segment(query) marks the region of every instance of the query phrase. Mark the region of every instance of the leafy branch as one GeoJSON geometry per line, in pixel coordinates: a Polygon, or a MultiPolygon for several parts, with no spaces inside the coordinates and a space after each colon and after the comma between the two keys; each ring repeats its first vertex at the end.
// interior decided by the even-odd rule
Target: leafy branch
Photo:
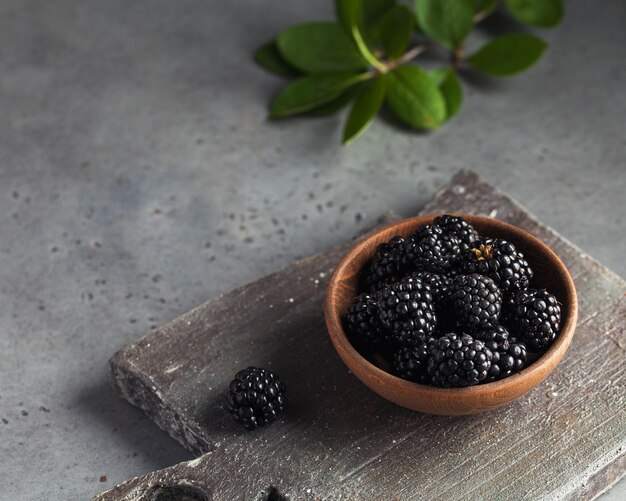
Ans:
{"type": "Polygon", "coordinates": [[[457,74],[459,68],[468,67],[492,76],[505,77],[524,71],[539,59],[548,46],[542,39],[527,33],[509,33],[494,38],[470,55],[466,55],[464,43],[473,28],[502,6],[521,23],[542,28],[552,28],[561,21],[564,11],[562,0],[414,0],[414,11],[394,0],[335,0],[337,22],[310,22],[288,28],[258,50],[255,56],[256,62],[270,72],[293,79],[276,97],[270,107],[270,118],[280,118],[298,114],[329,115],[352,103],[343,131],[343,143],[348,144],[365,131],[384,105],[402,122],[417,129],[435,129],[458,113],[463,103],[463,89],[457,74]],[[416,59],[436,45],[444,47],[450,53],[449,64],[442,68],[426,70],[414,63],[416,59]]]}

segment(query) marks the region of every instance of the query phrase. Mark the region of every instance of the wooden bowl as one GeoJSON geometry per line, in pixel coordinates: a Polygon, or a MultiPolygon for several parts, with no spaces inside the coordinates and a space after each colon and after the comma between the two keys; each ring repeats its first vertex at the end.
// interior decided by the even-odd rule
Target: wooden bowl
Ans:
{"type": "Polygon", "coordinates": [[[421,225],[430,223],[437,215],[427,215],[404,220],[376,231],[357,243],[341,260],[330,279],[325,304],[325,315],[328,331],[333,344],[340,357],[357,378],[382,397],[404,407],[426,413],[445,415],[461,415],[482,412],[502,406],[522,396],[546,378],[563,357],[573,337],[577,319],[577,296],[573,281],[567,269],[557,255],[539,239],[516,227],[492,218],[463,214],[458,214],[472,224],[481,236],[502,238],[513,243],[525,256],[535,274],[532,285],[536,288],[545,288],[555,296],[561,304],[561,330],[552,346],[533,363],[519,373],[499,381],[462,388],[439,388],[410,382],[397,377],[371,363],[353,347],[344,330],[342,320],[353,297],[357,294],[360,271],[375,253],[378,244],[389,241],[394,235],[409,236],[421,225]]]}

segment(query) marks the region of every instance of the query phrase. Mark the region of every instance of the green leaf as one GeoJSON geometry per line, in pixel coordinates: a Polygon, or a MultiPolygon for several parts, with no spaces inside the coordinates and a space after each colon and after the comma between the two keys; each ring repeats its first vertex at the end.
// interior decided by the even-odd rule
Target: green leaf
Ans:
{"type": "Polygon", "coordinates": [[[500,0],[473,0],[474,4],[474,9],[475,13],[484,12],[488,13],[494,10],[498,4],[500,0]]]}
{"type": "Polygon", "coordinates": [[[339,22],[347,34],[352,35],[353,26],[357,26],[360,22],[361,12],[361,0],[335,0],[335,4],[336,14],[339,22]]]}
{"type": "Polygon", "coordinates": [[[524,71],[538,60],[548,46],[543,40],[528,34],[507,34],[494,39],[468,58],[467,62],[480,71],[496,76],[507,76],[524,71]]]}
{"type": "Polygon", "coordinates": [[[275,118],[297,114],[311,110],[338,97],[346,89],[369,77],[369,74],[357,74],[349,72],[333,73],[304,76],[295,80],[285,87],[275,99],[270,108],[270,116],[275,118]]]}
{"type": "Polygon", "coordinates": [[[428,70],[427,73],[428,75],[438,88],[442,85],[448,76],[449,68],[438,68],[436,69],[428,70]]]}
{"type": "Polygon", "coordinates": [[[474,5],[472,0],[415,0],[415,9],[418,23],[426,35],[453,51],[461,45],[469,33],[473,26],[474,5]]]}
{"type": "Polygon", "coordinates": [[[396,5],[395,0],[362,0],[362,18],[363,26],[366,27],[370,26],[375,23],[390,9],[396,5]]]}
{"type": "Polygon", "coordinates": [[[461,107],[463,99],[463,92],[462,87],[455,72],[450,68],[442,68],[428,71],[429,76],[437,86],[443,95],[446,105],[446,119],[448,120],[458,113],[461,107]]]}
{"type": "Polygon", "coordinates": [[[413,14],[406,6],[398,5],[388,10],[380,19],[379,22],[374,24],[368,31],[368,40],[372,43],[382,46],[387,56],[392,59],[398,58],[406,51],[413,29],[413,14]]]}
{"type": "Polygon", "coordinates": [[[327,116],[336,113],[350,102],[354,98],[357,91],[361,84],[356,85],[351,87],[334,99],[310,110],[307,114],[311,116],[327,116]]]}
{"type": "Polygon", "coordinates": [[[278,75],[287,76],[295,76],[300,73],[287,63],[283,58],[274,39],[259,48],[255,54],[255,62],[268,71],[278,75]]]}
{"type": "Polygon", "coordinates": [[[352,34],[352,26],[356,25],[361,31],[375,24],[392,8],[396,5],[395,0],[335,0],[335,7],[338,20],[347,33],[352,34]]]}
{"type": "Polygon", "coordinates": [[[316,74],[340,71],[359,70],[367,67],[367,63],[350,38],[341,28],[338,24],[330,22],[314,22],[294,26],[283,31],[279,36],[277,40],[278,47],[282,55],[287,62],[305,73],[316,74]]]}
{"type": "Polygon", "coordinates": [[[361,92],[354,102],[344,128],[343,135],[343,144],[345,145],[350,143],[364,132],[378,113],[384,101],[387,86],[385,75],[381,75],[375,79],[365,84],[361,92]]]}
{"type": "Polygon", "coordinates": [[[545,28],[550,28],[559,24],[563,17],[564,13],[564,8],[562,0],[506,0],[507,7],[516,18],[525,23],[535,26],[545,28]]]}
{"type": "Polygon", "coordinates": [[[361,10],[362,3],[361,0],[336,0],[337,15],[345,31],[354,42],[358,51],[362,57],[368,64],[382,72],[385,70],[385,66],[372,52],[362,35],[361,10]]]}
{"type": "Polygon", "coordinates": [[[446,107],[443,95],[425,71],[419,67],[407,65],[395,69],[389,76],[387,102],[392,112],[401,120],[411,126],[416,128],[433,129],[440,125],[446,118],[446,107]]]}

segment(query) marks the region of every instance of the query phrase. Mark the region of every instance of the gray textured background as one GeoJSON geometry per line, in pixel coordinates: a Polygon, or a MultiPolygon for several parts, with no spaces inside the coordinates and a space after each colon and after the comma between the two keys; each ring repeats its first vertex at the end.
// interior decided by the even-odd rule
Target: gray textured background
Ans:
{"type": "MultiPolygon", "coordinates": [[[[190,457],[137,410],[119,399],[110,383],[106,361],[118,348],[215,295],[286,265],[294,258],[316,252],[361,230],[387,209],[411,215],[459,168],[470,167],[520,200],[541,219],[620,274],[626,276],[625,249],[626,66],[626,4],[620,0],[598,2],[570,1],[564,25],[544,34],[552,46],[546,57],[531,72],[511,80],[483,81],[466,88],[466,103],[459,117],[429,136],[408,132],[379,119],[367,134],[350,148],[339,147],[341,121],[336,118],[266,122],[266,104],[281,82],[250,63],[252,50],[290,23],[331,16],[330,2],[282,1],[231,2],[205,1],[2,1],[0,7],[0,362],[0,497],[4,499],[83,499],[128,478],[190,457]]],[[[623,481],[605,499],[624,499],[626,486],[623,481]]]]}

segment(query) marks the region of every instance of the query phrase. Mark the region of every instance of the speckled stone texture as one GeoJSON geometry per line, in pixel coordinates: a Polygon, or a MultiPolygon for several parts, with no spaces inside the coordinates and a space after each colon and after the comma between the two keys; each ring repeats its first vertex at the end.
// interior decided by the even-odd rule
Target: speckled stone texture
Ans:
{"type": "Polygon", "coordinates": [[[472,499],[496,499],[500,501],[592,499],[614,483],[626,466],[626,383],[623,370],[626,318],[626,282],[534,219],[525,209],[469,171],[460,171],[421,213],[464,212],[492,216],[521,227],[547,243],[563,261],[574,278],[579,299],[579,318],[575,338],[565,358],[541,385],[505,407],[473,416],[436,416],[414,413],[385,401],[356,380],[336,354],[325,331],[323,303],[331,268],[340,260],[350,242],[296,262],[282,270],[209,301],[120,350],[111,360],[112,375],[122,395],[188,449],[203,457],[124,482],[96,499],[103,501],[151,501],[155,488],[194,485],[203,495],[196,498],[217,501],[239,499],[263,499],[270,486],[289,500],[472,499]],[[223,377],[251,364],[259,364],[277,372],[289,385],[287,413],[269,427],[250,434],[234,423],[226,408],[227,379],[223,377]]]}
{"type": "MultiPolygon", "coordinates": [[[[356,234],[389,208],[407,216],[414,213],[461,167],[470,167],[523,202],[534,214],[622,276],[626,275],[624,226],[626,141],[623,132],[626,43],[626,4],[620,0],[602,2],[568,1],[568,17],[558,30],[541,32],[552,46],[543,61],[529,73],[509,80],[477,81],[466,87],[466,105],[455,120],[433,134],[416,134],[379,119],[365,136],[349,148],[339,147],[341,121],[336,118],[266,122],[266,104],[282,82],[251,64],[252,51],[288,24],[331,17],[331,2],[219,2],[215,0],[83,1],[4,0],[0,5],[0,412],[0,452],[5,459],[0,470],[1,496],[10,499],[84,499],[129,478],[192,457],[114,393],[106,360],[122,346],[206,300],[356,234]]],[[[624,482],[612,499],[625,496],[624,482]]]]}

